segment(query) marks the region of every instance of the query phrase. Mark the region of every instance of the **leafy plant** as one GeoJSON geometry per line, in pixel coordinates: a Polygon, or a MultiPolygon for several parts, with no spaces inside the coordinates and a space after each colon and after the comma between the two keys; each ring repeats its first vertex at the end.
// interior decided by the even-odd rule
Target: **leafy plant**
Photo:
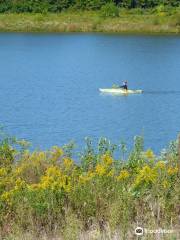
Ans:
{"type": "Polygon", "coordinates": [[[102,17],[106,18],[109,17],[118,17],[119,15],[119,8],[112,2],[108,3],[106,5],[102,6],[100,13],[102,17]]]}
{"type": "MultiPolygon", "coordinates": [[[[114,156],[117,146],[113,144],[106,138],[101,138],[96,147],[91,139],[87,138],[85,148],[77,162],[73,162],[72,155],[73,144],[67,145],[63,148],[58,147],[54,147],[46,151],[38,151],[32,152],[19,148],[19,145],[12,145],[18,142],[13,138],[1,138],[0,153],[1,160],[0,171],[0,238],[5,239],[15,239],[17,233],[17,239],[26,239],[18,235],[23,236],[28,233],[32,234],[32,239],[42,239],[44,233],[53,238],[59,236],[63,239],[78,239],[80,234],[88,235],[89,239],[94,239],[90,234],[92,230],[98,232],[99,236],[109,234],[119,234],[118,238],[123,235],[125,240],[133,238],[131,231],[138,222],[147,226],[151,229],[158,229],[160,224],[162,228],[166,228],[170,222],[179,229],[179,223],[180,179],[178,174],[179,168],[178,162],[179,156],[177,150],[177,141],[171,142],[169,146],[161,156],[156,156],[151,149],[144,150],[144,142],[142,136],[137,136],[134,140],[134,147],[128,157],[126,146],[123,142],[120,147],[123,155],[123,162],[121,160],[116,160],[114,156]]],[[[174,237],[179,233],[174,232],[174,237]]]]}

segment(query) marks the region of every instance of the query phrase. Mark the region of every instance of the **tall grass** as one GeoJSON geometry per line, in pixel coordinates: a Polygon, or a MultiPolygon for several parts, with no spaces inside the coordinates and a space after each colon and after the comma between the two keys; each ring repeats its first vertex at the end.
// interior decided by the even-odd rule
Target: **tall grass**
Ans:
{"type": "Polygon", "coordinates": [[[0,14],[0,31],[21,32],[114,32],[127,33],[131,32],[140,33],[180,33],[179,22],[179,8],[175,8],[165,9],[167,8],[150,9],[146,10],[142,9],[133,9],[129,10],[121,8],[114,7],[110,5],[98,11],[78,11],[74,12],[73,10],[56,14],[47,13],[43,14],[0,14]]]}
{"type": "Polygon", "coordinates": [[[8,139],[2,139],[0,147],[0,239],[60,239],[70,240],[79,239],[136,239],[134,231],[137,226],[152,230],[164,229],[172,232],[168,234],[145,234],[143,239],[180,239],[180,225],[179,221],[180,213],[180,171],[178,163],[179,159],[177,141],[171,143],[167,149],[162,151],[160,155],[156,156],[151,149],[144,149],[143,144],[143,139],[136,136],[133,150],[128,154],[124,143],[119,146],[112,144],[106,139],[101,139],[96,147],[92,147],[94,146],[91,140],[87,139],[84,149],[79,155],[79,160],[75,162],[72,158],[73,145],[68,145],[62,148],[56,146],[46,151],[38,151],[30,152],[27,148],[25,142],[8,139]]]}

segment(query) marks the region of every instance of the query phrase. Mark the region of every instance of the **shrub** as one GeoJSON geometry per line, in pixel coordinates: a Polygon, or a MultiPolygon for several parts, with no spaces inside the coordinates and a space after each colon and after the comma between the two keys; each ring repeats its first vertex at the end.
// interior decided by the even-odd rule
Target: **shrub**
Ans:
{"type": "Polygon", "coordinates": [[[101,10],[100,11],[101,16],[105,18],[108,17],[118,17],[119,15],[119,8],[112,2],[110,3],[105,4],[107,5],[102,6],[101,10]]]}
{"type": "Polygon", "coordinates": [[[153,18],[153,25],[159,25],[160,24],[160,20],[158,16],[157,16],[153,18]]]}
{"type": "Polygon", "coordinates": [[[4,1],[0,0],[0,13],[8,12],[11,8],[11,1],[9,0],[4,1]]]}
{"type": "Polygon", "coordinates": [[[74,4],[74,1],[68,0],[48,0],[49,8],[47,9],[51,12],[59,12],[63,11],[67,9],[74,4]]]}
{"type": "MultiPolygon", "coordinates": [[[[88,233],[95,225],[97,230],[105,231],[107,225],[113,234],[117,229],[124,239],[133,239],[129,234],[137,222],[152,229],[165,228],[172,222],[172,226],[179,228],[179,209],[180,183],[178,161],[177,142],[172,142],[164,154],[156,156],[151,149],[145,150],[142,137],[135,137],[134,147],[129,156],[126,160],[117,159],[113,156],[117,146],[112,144],[106,139],[100,139],[96,149],[89,138],[86,141],[85,151],[80,155],[81,159],[78,164],[74,162],[70,156],[72,144],[64,148],[54,147],[48,151],[42,152],[27,152],[19,153],[19,157],[18,161],[12,161],[14,155],[9,151],[11,144],[6,141],[6,145],[2,142],[0,152],[4,160],[7,158],[7,164],[0,164],[0,239],[6,239],[14,234],[13,229],[18,233],[24,234],[28,232],[39,237],[45,232],[53,237],[61,232],[63,240],[70,239],[77,239],[81,231],[88,233]]],[[[125,150],[124,144],[120,148],[123,153],[125,150]]],[[[17,155],[19,150],[15,149],[17,155]]],[[[35,236],[34,239],[40,239],[35,236]]]]}
{"type": "Polygon", "coordinates": [[[178,13],[173,16],[171,24],[174,26],[180,26],[180,13],[178,13]]]}

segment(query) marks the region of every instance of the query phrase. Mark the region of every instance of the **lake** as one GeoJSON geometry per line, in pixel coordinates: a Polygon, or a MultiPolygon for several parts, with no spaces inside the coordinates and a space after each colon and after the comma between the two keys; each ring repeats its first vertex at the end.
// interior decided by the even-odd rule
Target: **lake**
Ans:
{"type": "Polygon", "coordinates": [[[153,148],[157,153],[168,144],[168,142],[176,138],[180,128],[180,36],[142,36],[105,34],[18,34],[0,33],[0,121],[6,132],[19,138],[23,138],[31,142],[34,148],[46,149],[53,145],[62,145],[74,139],[79,146],[83,145],[86,135],[96,140],[101,136],[109,138],[113,143],[119,143],[123,140],[131,147],[135,135],[143,135],[145,139],[145,146],[153,148]],[[114,84],[121,84],[124,79],[128,80],[130,89],[144,89],[144,94],[123,96],[101,95],[97,89],[110,87],[114,84]]]}

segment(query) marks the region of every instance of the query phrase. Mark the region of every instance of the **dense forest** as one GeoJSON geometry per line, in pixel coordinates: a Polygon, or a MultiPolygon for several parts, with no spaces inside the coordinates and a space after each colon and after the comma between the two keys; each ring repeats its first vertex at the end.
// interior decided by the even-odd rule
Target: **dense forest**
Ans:
{"type": "Polygon", "coordinates": [[[67,9],[78,10],[78,9],[85,10],[96,10],[101,9],[102,6],[109,4],[113,4],[114,6],[126,8],[151,8],[159,6],[171,6],[178,7],[180,4],[180,0],[113,0],[115,1],[109,0],[0,0],[0,11],[1,13],[6,12],[11,12],[15,13],[28,12],[40,13],[49,12],[59,12],[63,11],[67,9]]]}

